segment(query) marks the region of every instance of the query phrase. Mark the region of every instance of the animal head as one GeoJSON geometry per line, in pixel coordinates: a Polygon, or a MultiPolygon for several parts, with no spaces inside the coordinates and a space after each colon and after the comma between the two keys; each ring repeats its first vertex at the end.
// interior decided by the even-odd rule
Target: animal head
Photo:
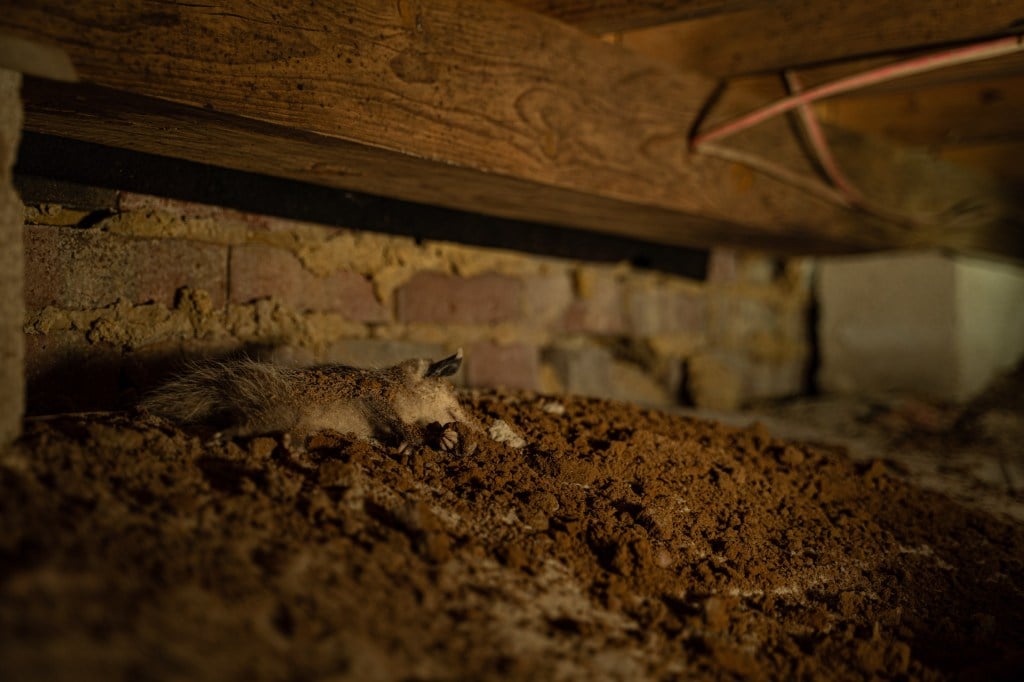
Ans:
{"type": "Polygon", "coordinates": [[[463,355],[461,347],[455,354],[435,362],[425,359],[414,359],[403,362],[400,366],[410,382],[419,382],[425,379],[446,377],[455,374],[461,366],[463,355]]]}

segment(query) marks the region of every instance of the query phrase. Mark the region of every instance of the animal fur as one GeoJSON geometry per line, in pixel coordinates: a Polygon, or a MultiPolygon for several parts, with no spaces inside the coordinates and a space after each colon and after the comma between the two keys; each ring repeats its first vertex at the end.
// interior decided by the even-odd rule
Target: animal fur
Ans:
{"type": "MultiPolygon", "coordinates": [[[[199,424],[216,428],[227,436],[246,436],[271,433],[284,433],[303,437],[319,430],[331,430],[398,444],[422,443],[427,425],[460,423],[474,425],[459,403],[453,387],[445,378],[459,370],[463,356],[460,349],[456,354],[437,362],[415,358],[384,369],[363,369],[340,365],[324,365],[306,368],[291,368],[247,359],[201,364],[156,390],[142,402],[141,407],[148,412],[182,424],[199,424]]],[[[450,445],[457,432],[449,429],[442,435],[442,445],[450,445]]]]}

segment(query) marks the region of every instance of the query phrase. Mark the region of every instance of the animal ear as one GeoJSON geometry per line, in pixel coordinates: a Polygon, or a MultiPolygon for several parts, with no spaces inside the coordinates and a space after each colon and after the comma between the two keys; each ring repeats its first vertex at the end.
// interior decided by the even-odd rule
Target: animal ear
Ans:
{"type": "Polygon", "coordinates": [[[455,354],[431,364],[429,366],[424,374],[425,377],[439,377],[451,375],[457,372],[461,365],[463,356],[461,347],[455,354]]]}

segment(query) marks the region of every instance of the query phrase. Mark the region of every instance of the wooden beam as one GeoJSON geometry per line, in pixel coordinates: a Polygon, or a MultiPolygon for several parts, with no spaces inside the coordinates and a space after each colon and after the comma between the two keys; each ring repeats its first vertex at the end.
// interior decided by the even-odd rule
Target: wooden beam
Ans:
{"type": "Polygon", "coordinates": [[[1024,190],[1024,164],[1020,163],[1024,156],[1024,139],[985,144],[981,143],[944,145],[935,151],[941,158],[962,166],[974,168],[996,176],[1009,185],[1015,186],[1018,193],[1024,190]]]}
{"type": "MultiPolygon", "coordinates": [[[[220,4],[162,3],[157,11],[144,0],[66,3],[50,0],[26,3],[1,1],[0,29],[66,49],[83,83],[77,85],[31,84],[26,89],[27,127],[34,131],[309,182],[501,216],[621,234],[673,244],[703,246],[726,243],[778,251],[814,252],[896,247],[923,244],[1024,254],[1024,246],[1002,234],[1019,235],[1017,206],[984,184],[891,148],[874,146],[869,174],[881,200],[898,210],[926,205],[945,216],[956,207],[982,207],[959,215],[952,229],[945,221],[915,229],[856,214],[744,165],[689,152],[688,135],[715,84],[709,78],[676,70],[587,36],[559,22],[502,3],[353,1],[326,5],[291,2],[262,7],[240,0],[223,0],[220,4]]],[[[736,139],[741,148],[807,174],[812,170],[785,122],[777,119],[736,139]]],[[[840,150],[861,144],[855,135],[837,141],[840,150]]]]}
{"type": "Polygon", "coordinates": [[[834,98],[818,102],[816,109],[821,119],[839,127],[870,134],[882,135],[894,141],[933,148],[954,144],[961,145],[988,144],[1014,140],[1024,140],[1024,77],[1017,77],[961,83],[893,92],[874,92],[834,98]]]}
{"type": "Polygon", "coordinates": [[[595,34],[625,31],[741,10],[767,4],[764,0],[507,0],[525,9],[547,15],[595,34]]]}
{"type": "Polygon", "coordinates": [[[1024,5],[1015,0],[976,2],[965,0],[910,0],[903,2],[888,0],[862,0],[838,3],[812,0],[781,0],[772,4],[737,12],[627,33],[622,36],[622,43],[628,47],[688,70],[694,70],[718,77],[734,76],[922,48],[1023,31],[1024,5]]]}
{"type": "MultiPolygon", "coordinates": [[[[877,83],[849,95],[853,96],[886,93],[906,93],[944,86],[962,85],[973,82],[1006,79],[1024,76],[1024,51],[995,58],[952,66],[903,78],[877,83]]],[[[906,58],[889,56],[854,60],[796,70],[805,87],[812,87],[895,63],[906,58]]],[[[752,94],[757,93],[763,98],[778,91],[780,77],[778,73],[734,77],[730,82],[752,94]]]]}
{"type": "Polygon", "coordinates": [[[43,44],[12,35],[0,34],[0,68],[19,72],[25,75],[39,76],[56,80],[72,82],[77,80],[72,63],[64,51],[52,45],[43,44]]]}

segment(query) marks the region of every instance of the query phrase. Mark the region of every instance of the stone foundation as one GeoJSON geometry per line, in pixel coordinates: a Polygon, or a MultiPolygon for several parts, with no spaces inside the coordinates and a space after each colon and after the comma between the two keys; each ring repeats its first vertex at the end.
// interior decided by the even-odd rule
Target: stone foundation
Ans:
{"type": "Polygon", "coordinates": [[[721,251],[714,253],[705,283],[621,265],[602,265],[312,225],[128,193],[116,193],[109,206],[31,205],[26,208],[27,360],[30,410],[36,413],[128,403],[184,360],[242,352],[292,363],[334,362],[382,366],[413,355],[438,356],[463,346],[467,364],[458,379],[472,386],[502,386],[618,398],[663,406],[684,402],[718,408],[804,392],[810,354],[807,319],[810,296],[810,264],[721,251]]]}

